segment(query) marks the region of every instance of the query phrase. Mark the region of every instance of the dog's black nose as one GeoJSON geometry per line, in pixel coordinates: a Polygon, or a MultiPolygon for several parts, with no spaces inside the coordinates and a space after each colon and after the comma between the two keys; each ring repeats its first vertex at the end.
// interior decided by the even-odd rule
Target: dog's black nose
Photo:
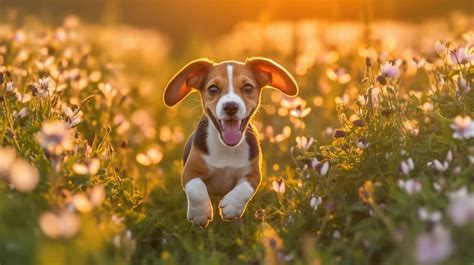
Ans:
{"type": "Polygon", "coordinates": [[[225,113],[229,115],[230,116],[232,116],[236,114],[238,110],[238,104],[234,102],[227,102],[229,103],[225,103],[224,108],[225,113]]]}

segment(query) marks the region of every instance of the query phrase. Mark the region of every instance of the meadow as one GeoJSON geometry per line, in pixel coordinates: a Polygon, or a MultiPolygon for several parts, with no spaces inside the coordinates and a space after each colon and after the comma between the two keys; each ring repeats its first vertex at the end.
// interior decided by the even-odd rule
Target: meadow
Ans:
{"type": "Polygon", "coordinates": [[[240,23],[213,42],[189,41],[184,54],[171,54],[173,44],[164,33],[123,25],[103,25],[83,23],[75,16],[66,17],[60,26],[52,26],[35,18],[0,21],[0,264],[380,264],[470,264],[474,262],[474,142],[474,30],[471,17],[455,13],[442,19],[430,19],[417,23],[390,21],[366,23],[332,22],[321,20],[280,21],[248,21],[240,23]],[[248,56],[266,56],[282,64],[294,75],[300,87],[300,94],[292,99],[270,89],[262,94],[262,107],[254,119],[264,156],[262,185],[242,218],[235,221],[223,221],[218,217],[205,229],[193,227],[186,219],[186,197],[180,184],[181,157],[185,141],[202,115],[198,96],[194,94],[177,107],[166,108],[161,98],[166,82],[183,64],[202,56],[218,61],[226,59],[244,60],[248,56]]]}

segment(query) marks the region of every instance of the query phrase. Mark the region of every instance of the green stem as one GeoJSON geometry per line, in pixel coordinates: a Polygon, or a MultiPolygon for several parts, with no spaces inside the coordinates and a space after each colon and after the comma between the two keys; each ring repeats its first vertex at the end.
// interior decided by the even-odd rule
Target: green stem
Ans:
{"type": "Polygon", "coordinates": [[[401,237],[397,232],[394,224],[383,212],[377,204],[376,202],[372,201],[371,200],[370,204],[374,210],[374,213],[381,218],[383,222],[389,231],[389,232],[394,240],[397,242],[401,241],[401,237]]]}

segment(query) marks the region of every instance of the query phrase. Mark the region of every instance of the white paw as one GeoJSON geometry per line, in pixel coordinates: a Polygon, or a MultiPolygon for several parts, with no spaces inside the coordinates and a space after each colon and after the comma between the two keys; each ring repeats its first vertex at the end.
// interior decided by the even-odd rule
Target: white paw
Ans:
{"type": "Polygon", "coordinates": [[[237,198],[234,196],[228,196],[233,194],[227,194],[221,201],[219,205],[222,217],[225,219],[234,219],[240,217],[242,214],[246,205],[246,202],[242,202],[239,198],[237,198]]]}
{"type": "Polygon", "coordinates": [[[198,204],[194,203],[189,203],[188,201],[188,206],[187,217],[189,221],[193,223],[193,225],[197,226],[206,227],[211,220],[212,222],[213,216],[213,211],[212,206],[210,200],[206,202],[202,202],[198,204]]]}
{"type": "Polygon", "coordinates": [[[231,191],[220,201],[219,206],[221,215],[225,219],[233,219],[238,218],[242,215],[244,211],[248,201],[254,193],[254,188],[246,181],[236,186],[232,191],[231,191]]]}
{"type": "Polygon", "coordinates": [[[213,218],[213,210],[211,202],[208,194],[206,185],[199,178],[195,178],[188,182],[185,186],[185,190],[187,195],[188,203],[187,217],[190,222],[197,226],[205,227],[213,218]]]}

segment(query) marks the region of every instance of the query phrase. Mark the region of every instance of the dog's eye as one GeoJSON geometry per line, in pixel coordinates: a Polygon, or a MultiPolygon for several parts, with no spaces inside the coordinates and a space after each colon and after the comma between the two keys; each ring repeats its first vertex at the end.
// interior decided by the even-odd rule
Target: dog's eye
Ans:
{"type": "Polygon", "coordinates": [[[244,84],[243,90],[244,92],[249,94],[253,91],[254,87],[252,85],[248,84],[246,84],[245,86],[244,84]]]}
{"type": "Polygon", "coordinates": [[[208,90],[209,94],[214,95],[218,94],[220,91],[220,89],[215,85],[210,85],[212,86],[208,87],[208,90]]]}

